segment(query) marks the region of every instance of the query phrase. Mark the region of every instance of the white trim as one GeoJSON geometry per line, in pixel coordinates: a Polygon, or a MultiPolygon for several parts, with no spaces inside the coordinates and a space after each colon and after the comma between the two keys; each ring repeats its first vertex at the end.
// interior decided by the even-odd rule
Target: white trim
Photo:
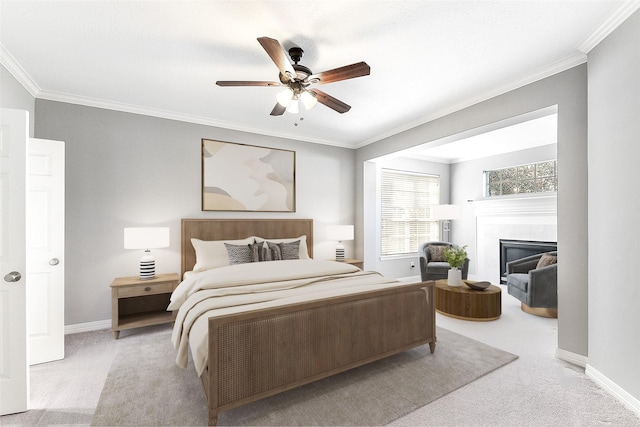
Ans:
{"type": "Polygon", "coordinates": [[[582,355],[557,348],[556,351],[555,357],[566,362],[585,368],[588,362],[588,358],[582,355]]]}
{"type": "Polygon", "coordinates": [[[488,198],[472,201],[475,209],[475,213],[476,217],[487,216],[526,215],[557,215],[557,193],[536,193],[538,194],[524,195],[504,196],[493,198],[488,198]]]}
{"type": "Polygon", "coordinates": [[[327,140],[315,138],[302,138],[299,134],[293,135],[280,132],[274,132],[264,129],[253,128],[245,123],[239,124],[226,121],[218,120],[207,117],[179,113],[118,102],[51,91],[42,90],[37,94],[36,98],[40,99],[99,108],[148,116],[190,123],[216,127],[269,136],[303,141],[326,145],[337,146],[343,148],[354,148],[351,144],[339,143],[333,140],[327,140]]]}
{"type": "Polygon", "coordinates": [[[608,393],[630,410],[640,417],[640,401],[619,386],[607,377],[592,366],[587,364],[585,374],[608,393]]]}
{"type": "Polygon", "coordinates": [[[0,62],[15,79],[34,97],[37,97],[41,90],[39,86],[36,83],[20,65],[14,57],[0,44],[0,62]]]}
{"type": "Polygon", "coordinates": [[[637,10],[640,8],[640,2],[637,0],[628,0],[622,4],[619,8],[614,11],[610,17],[591,34],[578,48],[579,51],[587,54],[594,48],[637,10]]]}
{"type": "Polygon", "coordinates": [[[95,331],[99,330],[110,329],[112,324],[111,319],[104,320],[84,323],[80,324],[70,325],[65,325],[65,335],[70,334],[95,331]]]}

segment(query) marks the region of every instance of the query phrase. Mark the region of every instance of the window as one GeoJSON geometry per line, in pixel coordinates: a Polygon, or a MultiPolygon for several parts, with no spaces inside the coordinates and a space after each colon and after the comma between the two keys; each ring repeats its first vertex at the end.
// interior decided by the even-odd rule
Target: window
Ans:
{"type": "Polygon", "coordinates": [[[557,192],[557,160],[535,163],[495,170],[484,171],[485,181],[485,194],[487,197],[494,196],[501,196],[525,193],[534,193],[557,192]]]}
{"type": "Polygon", "coordinates": [[[439,240],[440,229],[438,220],[430,220],[430,207],[439,204],[440,196],[440,176],[385,169],[381,169],[381,256],[387,256],[413,254],[417,252],[419,244],[432,240],[439,240]]]}

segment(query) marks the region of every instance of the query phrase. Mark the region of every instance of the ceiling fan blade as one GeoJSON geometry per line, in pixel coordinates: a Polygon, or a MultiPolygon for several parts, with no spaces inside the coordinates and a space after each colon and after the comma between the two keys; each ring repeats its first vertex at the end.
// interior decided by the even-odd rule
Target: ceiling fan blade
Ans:
{"type": "Polygon", "coordinates": [[[282,83],[278,82],[266,81],[216,81],[216,85],[224,87],[229,86],[282,86],[282,83]]]}
{"type": "Polygon", "coordinates": [[[316,96],[318,101],[324,105],[336,111],[341,114],[347,112],[351,109],[351,106],[317,89],[310,89],[309,92],[313,92],[316,96]]]}
{"type": "Polygon", "coordinates": [[[305,80],[310,81],[314,79],[319,79],[318,84],[325,84],[344,80],[369,75],[370,73],[370,66],[364,62],[361,62],[353,64],[311,75],[305,80]]]}
{"type": "Polygon", "coordinates": [[[272,116],[278,116],[282,115],[286,111],[286,107],[283,107],[281,104],[277,103],[276,104],[270,114],[272,116]]]}
{"type": "Polygon", "coordinates": [[[282,46],[281,45],[278,40],[266,37],[260,37],[257,39],[262,46],[271,58],[278,68],[282,75],[287,76],[289,80],[293,80],[296,74],[296,73],[292,65],[289,61],[282,46]]]}

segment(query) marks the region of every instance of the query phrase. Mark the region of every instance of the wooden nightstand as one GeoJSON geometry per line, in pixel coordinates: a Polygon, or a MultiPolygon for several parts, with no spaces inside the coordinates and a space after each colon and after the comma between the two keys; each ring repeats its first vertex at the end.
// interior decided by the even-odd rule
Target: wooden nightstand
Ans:
{"type": "Polygon", "coordinates": [[[171,322],[175,320],[176,312],[170,312],[166,310],[169,304],[171,294],[179,284],[179,275],[174,273],[156,275],[155,279],[142,280],[137,276],[116,278],[110,286],[112,290],[112,329],[115,339],[119,338],[120,331],[135,328],[171,322]]]}

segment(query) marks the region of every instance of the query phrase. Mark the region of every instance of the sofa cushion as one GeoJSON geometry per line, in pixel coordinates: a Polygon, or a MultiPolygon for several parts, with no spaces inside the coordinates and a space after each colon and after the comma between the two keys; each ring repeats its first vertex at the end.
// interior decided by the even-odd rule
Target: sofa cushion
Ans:
{"type": "Polygon", "coordinates": [[[528,287],[529,277],[528,273],[513,273],[508,275],[507,280],[507,286],[511,286],[523,292],[528,292],[528,287]]]}
{"type": "Polygon", "coordinates": [[[543,253],[537,264],[536,269],[540,268],[557,263],[557,255],[553,255],[548,253],[543,253]]]}
{"type": "Polygon", "coordinates": [[[447,271],[451,268],[449,263],[445,262],[429,262],[426,267],[428,272],[438,272],[447,271]]]}
{"type": "Polygon", "coordinates": [[[430,261],[433,262],[445,262],[446,260],[444,254],[444,250],[449,246],[441,245],[431,245],[429,246],[430,256],[430,261]]]}

